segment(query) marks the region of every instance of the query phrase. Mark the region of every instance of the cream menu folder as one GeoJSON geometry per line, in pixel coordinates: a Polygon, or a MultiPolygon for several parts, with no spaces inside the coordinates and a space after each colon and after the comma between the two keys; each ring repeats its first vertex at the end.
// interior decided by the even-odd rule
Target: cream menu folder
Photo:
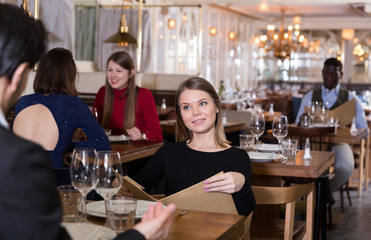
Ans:
{"type": "Polygon", "coordinates": [[[204,183],[202,182],[196,184],[190,187],[169,196],[159,200],[154,198],[141,189],[140,185],[133,180],[126,176],[124,178],[123,185],[133,194],[135,198],[143,200],[159,201],[165,204],[173,203],[180,209],[201,211],[221,213],[232,214],[238,214],[231,194],[216,192],[208,193],[203,189],[204,183]]]}
{"type": "Polygon", "coordinates": [[[356,116],[356,105],[355,100],[354,98],[344,103],[338,107],[332,110],[330,110],[329,117],[334,117],[339,119],[339,125],[342,127],[349,125],[352,123],[352,119],[356,116]]]}
{"type": "MultiPolygon", "coordinates": [[[[339,120],[338,124],[342,127],[344,127],[350,125],[352,122],[353,117],[357,116],[356,115],[356,105],[355,100],[354,98],[344,103],[336,108],[332,110],[329,110],[329,117],[334,117],[339,119],[339,120]]],[[[305,112],[308,112],[308,108],[309,107],[305,106],[305,112]]],[[[319,117],[315,119],[317,120],[320,118],[319,117]]]]}

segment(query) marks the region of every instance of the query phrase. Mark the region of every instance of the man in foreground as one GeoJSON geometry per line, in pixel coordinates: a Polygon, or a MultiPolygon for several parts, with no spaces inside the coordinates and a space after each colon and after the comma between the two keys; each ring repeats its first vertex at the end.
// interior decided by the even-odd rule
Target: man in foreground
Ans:
{"type": "MultiPolygon", "coordinates": [[[[59,197],[56,190],[52,168],[48,153],[43,150],[40,146],[13,135],[9,130],[4,114],[15,104],[25,87],[29,71],[39,59],[46,49],[46,32],[41,22],[36,21],[28,16],[24,11],[14,5],[0,4],[0,217],[0,239],[70,239],[69,235],[60,224],[62,213],[59,197]]],[[[171,204],[164,209],[160,203],[155,206],[151,206],[147,213],[143,215],[143,221],[130,230],[117,237],[117,239],[161,239],[167,236],[174,219],[175,206],[171,204]]]]}

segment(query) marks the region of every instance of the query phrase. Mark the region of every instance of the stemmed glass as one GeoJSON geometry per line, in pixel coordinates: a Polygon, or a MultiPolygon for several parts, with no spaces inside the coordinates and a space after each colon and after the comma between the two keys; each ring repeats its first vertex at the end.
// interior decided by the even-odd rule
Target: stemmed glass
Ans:
{"type": "Polygon", "coordinates": [[[313,102],[310,102],[309,106],[308,107],[308,113],[311,117],[312,119],[312,123],[315,123],[315,121],[319,114],[320,113],[321,103],[317,101],[313,102]]]}
{"type": "Polygon", "coordinates": [[[74,186],[81,192],[82,196],[81,212],[82,212],[84,222],[87,222],[86,215],[86,198],[87,194],[94,188],[97,180],[94,169],[96,162],[96,150],[92,148],[78,148],[73,150],[72,159],[70,169],[70,176],[73,187],[74,186]]]}
{"type": "MultiPolygon", "coordinates": [[[[123,181],[123,174],[120,156],[119,152],[115,151],[97,151],[97,159],[95,167],[95,170],[97,178],[97,182],[95,188],[98,194],[100,194],[106,202],[107,201],[118,192],[122,185],[123,181]]],[[[106,218],[106,226],[111,226],[111,223],[107,222],[109,218],[106,218]]],[[[106,211],[107,213],[106,203],[105,204],[106,211]]]]}
{"type": "Polygon", "coordinates": [[[288,121],[286,116],[282,115],[280,116],[275,116],[273,120],[272,127],[272,131],[273,135],[277,140],[279,144],[279,152],[282,153],[282,139],[286,137],[288,133],[288,121]]]}
{"type": "Polygon", "coordinates": [[[251,118],[250,129],[251,132],[255,135],[256,141],[256,145],[257,147],[259,137],[264,134],[265,128],[265,118],[263,114],[253,114],[251,118]]]}
{"type": "Polygon", "coordinates": [[[319,111],[319,115],[321,119],[321,121],[325,123],[327,122],[327,118],[329,115],[329,104],[328,102],[324,102],[322,105],[321,107],[320,105],[319,111]]]}
{"type": "Polygon", "coordinates": [[[120,156],[119,152],[115,151],[97,151],[97,163],[95,169],[97,177],[97,183],[95,189],[105,200],[109,199],[117,193],[121,187],[123,180],[122,176],[123,174],[120,156]]]}
{"type": "Polygon", "coordinates": [[[98,112],[97,108],[93,107],[91,107],[91,111],[96,120],[98,121],[99,117],[98,119],[98,112]]]}

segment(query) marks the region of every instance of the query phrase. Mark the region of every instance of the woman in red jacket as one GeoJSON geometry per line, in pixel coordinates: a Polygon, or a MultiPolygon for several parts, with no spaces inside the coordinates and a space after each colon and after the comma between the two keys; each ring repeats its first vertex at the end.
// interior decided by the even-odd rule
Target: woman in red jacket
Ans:
{"type": "Polygon", "coordinates": [[[144,140],[159,142],[163,139],[161,129],[154,99],[150,90],[136,86],[135,81],[135,72],[133,60],[129,54],[123,51],[112,54],[107,60],[106,81],[105,85],[100,88],[97,94],[94,102],[94,106],[97,110],[99,123],[105,128],[111,129],[113,135],[119,135],[123,134],[128,135],[135,141],[144,140]]]}

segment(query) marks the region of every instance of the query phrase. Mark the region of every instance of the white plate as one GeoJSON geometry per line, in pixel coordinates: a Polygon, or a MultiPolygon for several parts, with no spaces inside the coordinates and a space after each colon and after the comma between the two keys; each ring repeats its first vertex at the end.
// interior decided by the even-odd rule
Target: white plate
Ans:
{"type": "Polygon", "coordinates": [[[107,240],[115,238],[117,235],[114,231],[106,227],[88,223],[62,223],[61,225],[65,228],[73,240],[107,240]]]}
{"type": "MultiPolygon", "coordinates": [[[[98,201],[89,203],[86,205],[86,213],[93,216],[102,217],[106,217],[104,202],[103,199],[102,201],[98,201]]],[[[141,218],[143,213],[147,211],[149,205],[158,203],[153,201],[137,200],[137,206],[135,218],[141,218]]]]}
{"type": "Polygon", "coordinates": [[[279,152],[279,145],[277,144],[266,144],[264,143],[258,147],[258,151],[263,152],[279,152]]]}
{"type": "Polygon", "coordinates": [[[274,153],[258,152],[248,152],[248,154],[250,158],[251,161],[258,162],[269,162],[276,158],[276,155],[274,153]]]}
{"type": "Polygon", "coordinates": [[[127,141],[131,140],[131,138],[123,134],[124,135],[118,135],[120,136],[114,135],[112,135],[108,137],[111,142],[127,141]]]}

